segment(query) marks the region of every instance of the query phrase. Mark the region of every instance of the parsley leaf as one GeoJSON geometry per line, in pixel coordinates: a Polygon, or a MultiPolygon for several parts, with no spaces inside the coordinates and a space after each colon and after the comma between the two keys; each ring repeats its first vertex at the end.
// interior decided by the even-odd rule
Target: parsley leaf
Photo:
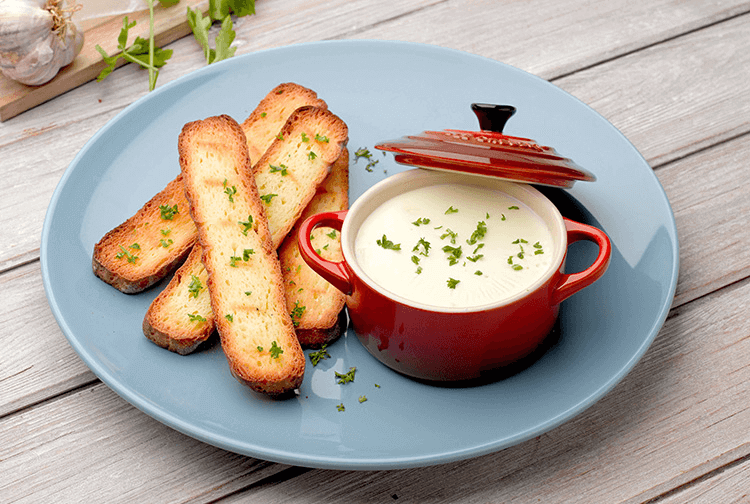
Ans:
{"type": "Polygon", "coordinates": [[[341,373],[335,372],[335,376],[338,384],[345,384],[354,381],[356,371],[356,367],[351,367],[347,373],[341,373]]]}
{"type": "Polygon", "coordinates": [[[221,28],[215,39],[215,49],[210,47],[209,38],[209,30],[212,24],[212,15],[203,17],[199,9],[192,10],[188,5],[187,10],[187,20],[196,40],[203,49],[204,56],[208,64],[230,58],[235,54],[236,48],[230,46],[236,35],[233,29],[231,17],[227,14],[223,19],[221,24],[221,28]]]}
{"type": "Polygon", "coordinates": [[[377,240],[376,243],[384,249],[397,251],[401,250],[401,244],[395,244],[391,241],[387,239],[385,233],[382,238],[377,240]]]}
{"type": "Polygon", "coordinates": [[[277,359],[278,359],[283,352],[283,350],[278,346],[276,341],[274,340],[270,349],[269,350],[269,354],[270,352],[272,358],[277,359]]]}
{"type": "Polygon", "coordinates": [[[301,317],[303,316],[307,306],[299,306],[299,300],[297,300],[293,309],[290,314],[294,327],[299,327],[301,317]]]}
{"type": "Polygon", "coordinates": [[[195,275],[191,275],[191,282],[188,288],[190,298],[191,297],[197,298],[199,293],[203,288],[202,281],[201,283],[200,278],[195,275]]]}
{"type": "Polygon", "coordinates": [[[179,212],[177,204],[171,207],[168,205],[159,205],[161,219],[166,220],[172,220],[176,214],[180,213],[179,212]]]}
{"type": "Polygon", "coordinates": [[[273,198],[279,195],[278,194],[273,193],[262,195],[261,194],[260,198],[264,203],[269,204],[271,203],[272,198],[273,198]]]}
{"type": "Polygon", "coordinates": [[[328,344],[323,344],[320,349],[309,354],[310,360],[313,366],[315,366],[322,360],[327,359],[331,357],[326,348],[328,344]]]}
{"type": "Polygon", "coordinates": [[[453,289],[455,289],[458,283],[460,283],[460,280],[457,280],[449,277],[447,284],[448,288],[453,289]]]}
{"type": "Polygon", "coordinates": [[[188,314],[189,321],[194,322],[206,322],[206,318],[205,318],[198,314],[188,314]]]}

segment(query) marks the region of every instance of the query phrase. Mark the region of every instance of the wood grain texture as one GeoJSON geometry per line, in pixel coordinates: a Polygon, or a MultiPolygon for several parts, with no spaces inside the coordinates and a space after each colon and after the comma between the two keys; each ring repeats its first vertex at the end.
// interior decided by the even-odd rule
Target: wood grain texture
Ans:
{"type": "Polygon", "coordinates": [[[605,117],[626,136],[653,166],[674,160],[706,147],[750,131],[750,43],[750,15],[744,15],[637,52],[600,66],[579,72],[559,80],[555,84],[582,100],[605,117]]]}
{"type": "Polygon", "coordinates": [[[750,218],[750,167],[747,162],[750,157],[750,135],[744,135],[736,140],[718,145],[658,169],[656,173],[666,192],[674,212],[680,243],[680,272],[674,306],[678,306],[737,281],[750,276],[750,229],[747,224],[750,218]]]}
{"type": "Polygon", "coordinates": [[[659,504],[742,504],[750,501],[750,461],[746,460],[742,463],[733,465],[719,472],[713,477],[701,480],[667,495],[659,504]]]}
{"type": "Polygon", "coordinates": [[[750,453],[750,390],[746,385],[750,377],[750,326],[745,307],[750,301],[750,281],[746,281],[674,310],[646,356],[612,392],[577,418],[541,436],[500,452],[471,460],[420,469],[377,472],[345,472],[314,470],[288,481],[232,496],[221,502],[319,502],[323,503],[390,502],[395,494],[400,502],[480,504],[486,502],[565,504],[573,502],[610,503],[643,503],[750,453]]]}
{"type": "Polygon", "coordinates": [[[47,304],[42,283],[39,262],[37,261],[0,275],[0,290],[3,294],[3,301],[0,305],[0,317],[3,329],[0,333],[0,392],[0,418],[14,411],[96,380],[95,376],[77,356],[61,332],[47,304]]]}
{"type": "Polygon", "coordinates": [[[364,27],[354,27],[339,38],[361,38],[394,39],[447,46],[505,62],[546,79],[552,79],[629,53],[712,24],[750,11],[750,1],[715,2],[710,0],[660,0],[649,2],[580,0],[572,2],[550,0],[530,2],[521,0],[498,2],[494,0],[447,0],[404,17],[396,17],[390,22],[364,27]]]}
{"type": "Polygon", "coordinates": [[[208,502],[284,470],[287,467],[233,454],[189,438],[152,419],[126,403],[104,385],[100,384],[79,390],[52,403],[0,420],[0,494],[5,502],[21,503],[62,502],[155,503],[208,502]]]}
{"type": "MultiPolygon", "coordinates": [[[[4,121],[95,78],[106,66],[101,55],[96,49],[97,43],[111,56],[119,52],[117,39],[123,24],[121,18],[117,17],[84,31],[84,46],[71,64],[65,67],[49,82],[40,86],[27,86],[0,75],[0,121],[4,121]]],[[[177,7],[165,8],[158,4],[154,7],[154,42],[156,46],[161,47],[192,32],[186,21],[186,6],[204,13],[208,10],[208,0],[184,0],[177,7]]],[[[132,44],[136,37],[149,38],[149,10],[129,14],[129,21],[138,23],[129,32],[128,45],[132,44]]],[[[121,66],[127,62],[120,58],[116,66],[121,66]]]]}

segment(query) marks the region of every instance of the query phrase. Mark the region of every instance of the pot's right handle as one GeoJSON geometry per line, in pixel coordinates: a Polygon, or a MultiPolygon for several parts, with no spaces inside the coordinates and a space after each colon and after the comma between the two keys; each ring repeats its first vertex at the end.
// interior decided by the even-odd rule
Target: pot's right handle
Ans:
{"type": "Polygon", "coordinates": [[[564,222],[566,227],[568,244],[582,240],[588,240],[596,243],[599,248],[599,252],[592,265],[581,272],[563,275],[561,281],[554,290],[552,297],[552,305],[557,304],[601,278],[609,266],[611,255],[611,243],[607,235],[598,228],[564,218],[564,222]]]}
{"type": "Polygon", "coordinates": [[[340,232],[348,210],[336,212],[326,212],[314,215],[306,219],[299,228],[297,239],[301,255],[307,264],[318,274],[346,295],[351,294],[352,289],[348,272],[344,267],[344,262],[334,262],[324,259],[316,253],[310,239],[311,233],[316,227],[322,226],[332,228],[340,232]]]}

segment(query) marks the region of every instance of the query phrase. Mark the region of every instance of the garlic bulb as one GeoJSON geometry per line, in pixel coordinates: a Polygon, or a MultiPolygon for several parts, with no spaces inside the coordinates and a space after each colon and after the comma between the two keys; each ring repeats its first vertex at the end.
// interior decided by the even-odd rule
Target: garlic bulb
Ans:
{"type": "Polygon", "coordinates": [[[63,0],[0,0],[0,71],[9,78],[28,85],[41,85],[52,79],[61,68],[71,63],[83,46],[83,34],[70,19],[76,8],[63,8],[63,0]]]}

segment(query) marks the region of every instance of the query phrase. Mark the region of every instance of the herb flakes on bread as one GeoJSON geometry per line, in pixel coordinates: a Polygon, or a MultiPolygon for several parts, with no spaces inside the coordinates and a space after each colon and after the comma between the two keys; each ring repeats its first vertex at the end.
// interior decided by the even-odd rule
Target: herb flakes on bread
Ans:
{"type": "Polygon", "coordinates": [[[202,260],[208,274],[208,290],[218,332],[232,375],[256,391],[275,396],[287,394],[300,386],[304,375],[305,360],[286,307],[281,270],[268,228],[264,205],[254,181],[246,140],[241,128],[230,116],[219,116],[186,124],[179,137],[178,147],[185,191],[203,250],[202,260]],[[228,187],[235,188],[230,194],[224,190],[228,187]]]}
{"type": "Polygon", "coordinates": [[[137,293],[151,286],[175,270],[187,257],[196,240],[196,229],[188,211],[188,203],[184,194],[181,175],[172,181],[130,218],[109,232],[95,245],[92,260],[92,267],[96,276],[124,293],[137,293]]]}

